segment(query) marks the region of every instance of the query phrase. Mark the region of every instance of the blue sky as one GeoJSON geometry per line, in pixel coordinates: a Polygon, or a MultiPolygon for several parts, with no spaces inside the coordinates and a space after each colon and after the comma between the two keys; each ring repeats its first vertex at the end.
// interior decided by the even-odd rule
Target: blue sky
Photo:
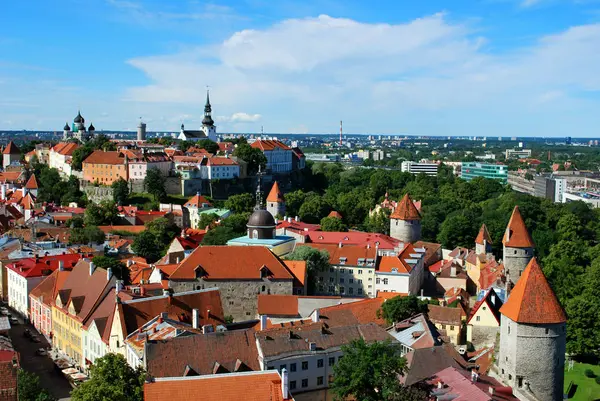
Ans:
{"type": "Polygon", "coordinates": [[[214,116],[220,132],[270,132],[303,133],[337,132],[340,118],[349,133],[400,133],[424,135],[549,136],[600,137],[600,0],[455,0],[451,1],[363,0],[246,0],[211,2],[196,0],[34,0],[3,2],[0,11],[0,129],[61,129],[66,121],[72,121],[80,107],[84,117],[98,129],[133,129],[141,115],[151,130],[176,131],[182,122],[192,129],[200,125],[206,88],[210,85],[214,116]]]}

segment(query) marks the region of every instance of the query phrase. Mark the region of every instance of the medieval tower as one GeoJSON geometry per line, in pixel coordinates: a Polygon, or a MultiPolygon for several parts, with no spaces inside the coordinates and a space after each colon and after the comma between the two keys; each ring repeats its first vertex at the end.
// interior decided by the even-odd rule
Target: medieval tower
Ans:
{"type": "Polygon", "coordinates": [[[273,217],[280,216],[285,216],[285,201],[282,193],[279,188],[277,181],[275,181],[266,199],[267,207],[267,211],[271,213],[273,217]]]}
{"type": "Polygon", "coordinates": [[[390,236],[403,242],[410,243],[420,240],[421,236],[421,216],[409,195],[407,193],[398,203],[390,216],[390,236]]]}
{"type": "Polygon", "coordinates": [[[526,227],[517,205],[515,206],[502,240],[503,246],[503,262],[506,274],[512,282],[517,283],[522,274],[529,262],[533,257],[535,245],[526,227]]]}
{"type": "Polygon", "coordinates": [[[566,315],[534,257],[524,270],[505,304],[501,307],[500,344],[499,357],[497,361],[498,371],[502,379],[518,393],[523,394],[523,399],[536,399],[542,401],[558,401],[563,399],[564,372],[566,345],[566,315]]]}
{"type": "Polygon", "coordinates": [[[482,224],[481,228],[475,241],[475,246],[476,254],[479,255],[484,254],[488,254],[492,252],[492,242],[491,237],[487,228],[485,224],[482,224]]]}

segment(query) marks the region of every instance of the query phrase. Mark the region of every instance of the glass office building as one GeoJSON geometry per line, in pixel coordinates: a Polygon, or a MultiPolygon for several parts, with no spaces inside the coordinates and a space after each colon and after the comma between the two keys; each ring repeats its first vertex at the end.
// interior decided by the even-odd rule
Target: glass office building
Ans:
{"type": "Polygon", "coordinates": [[[504,184],[507,184],[508,172],[508,168],[506,165],[498,164],[492,164],[476,162],[463,162],[461,165],[461,178],[469,181],[477,177],[487,178],[497,180],[504,184]]]}

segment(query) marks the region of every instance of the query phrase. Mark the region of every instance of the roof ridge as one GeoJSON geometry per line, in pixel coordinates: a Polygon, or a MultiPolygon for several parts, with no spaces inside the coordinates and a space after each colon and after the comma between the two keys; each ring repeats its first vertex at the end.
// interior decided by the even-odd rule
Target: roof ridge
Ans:
{"type": "Polygon", "coordinates": [[[397,207],[393,211],[390,218],[394,219],[409,220],[420,220],[421,216],[410,196],[407,192],[403,197],[398,203],[397,207]]]}
{"type": "Polygon", "coordinates": [[[535,247],[534,241],[531,237],[520,212],[518,205],[516,205],[513,210],[511,217],[508,224],[502,241],[503,245],[510,247],[523,248],[531,248],[535,247]]]}

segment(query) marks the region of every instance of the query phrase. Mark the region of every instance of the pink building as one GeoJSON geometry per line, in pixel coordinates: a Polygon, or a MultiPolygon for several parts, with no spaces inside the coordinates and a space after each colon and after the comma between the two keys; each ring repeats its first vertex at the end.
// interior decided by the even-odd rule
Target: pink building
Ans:
{"type": "Polygon", "coordinates": [[[57,295],[58,290],[62,285],[70,273],[70,270],[56,270],[49,276],[34,288],[29,295],[30,303],[30,314],[31,324],[42,334],[49,339],[52,337],[52,302],[57,295]]]}

